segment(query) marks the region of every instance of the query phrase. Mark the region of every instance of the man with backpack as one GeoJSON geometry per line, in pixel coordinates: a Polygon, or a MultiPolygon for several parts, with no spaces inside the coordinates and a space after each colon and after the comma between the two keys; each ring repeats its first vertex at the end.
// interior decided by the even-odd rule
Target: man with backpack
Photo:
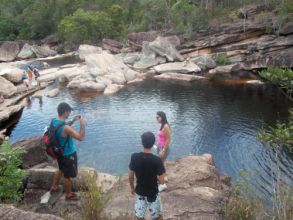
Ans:
{"type": "Polygon", "coordinates": [[[49,129],[53,129],[56,136],[56,140],[58,143],[58,149],[59,153],[54,153],[56,154],[59,170],[55,173],[54,178],[53,184],[51,188],[51,192],[57,192],[61,189],[59,185],[62,175],[64,178],[64,185],[66,200],[77,200],[77,195],[72,192],[72,178],[76,177],[78,172],[76,146],[73,139],[81,141],[85,138],[85,120],[79,115],[75,116],[71,122],[67,123],[64,121],[70,116],[72,109],[69,104],[65,103],[60,103],[57,108],[58,114],[58,118],[52,120],[51,124],[49,129]],[[79,132],[75,131],[71,126],[78,120],[80,121],[80,128],[79,132]]]}

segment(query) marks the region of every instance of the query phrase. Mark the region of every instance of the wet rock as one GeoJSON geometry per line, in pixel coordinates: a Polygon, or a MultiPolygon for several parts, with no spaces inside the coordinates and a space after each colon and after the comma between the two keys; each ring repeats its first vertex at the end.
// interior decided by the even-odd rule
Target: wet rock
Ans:
{"type": "MultiPolygon", "coordinates": [[[[227,201],[231,190],[226,180],[222,182],[214,163],[211,155],[207,154],[200,156],[188,156],[174,162],[167,162],[168,180],[168,189],[164,192],[161,193],[164,210],[164,219],[208,219],[213,219],[218,220],[222,219],[222,204],[227,201]]],[[[106,205],[103,211],[102,216],[109,219],[116,219],[122,216],[126,219],[131,219],[133,216],[134,198],[131,194],[127,175],[124,175],[111,191],[111,199],[106,205]]]]}
{"type": "Polygon", "coordinates": [[[41,90],[36,92],[31,96],[34,98],[43,98],[44,96],[44,92],[45,91],[41,90]]]}
{"type": "Polygon", "coordinates": [[[20,220],[18,219],[27,220],[62,220],[64,219],[53,215],[45,214],[39,214],[32,212],[25,211],[18,209],[11,205],[8,205],[0,204],[0,219],[7,220],[20,220]]]}
{"type": "Polygon", "coordinates": [[[93,54],[97,54],[102,53],[102,48],[90,45],[82,44],[84,45],[80,45],[78,49],[79,57],[81,60],[85,60],[85,56],[88,55],[93,54]]]}
{"type": "Polygon", "coordinates": [[[80,92],[102,92],[104,91],[106,86],[104,84],[95,82],[84,82],[80,84],[78,88],[80,92]]]}
{"type": "Polygon", "coordinates": [[[18,52],[17,58],[20,59],[25,59],[34,58],[36,56],[33,49],[33,46],[30,45],[26,43],[25,45],[24,43],[24,45],[19,53],[18,52]]]}
{"type": "Polygon", "coordinates": [[[17,92],[17,89],[11,82],[4,78],[0,76],[0,93],[5,97],[9,97],[13,95],[17,92]]]}
{"type": "Polygon", "coordinates": [[[166,38],[159,36],[154,41],[149,44],[150,49],[156,53],[158,55],[163,56],[161,57],[166,57],[169,62],[179,61],[183,61],[184,60],[183,56],[179,53],[174,45],[166,38]]]}
{"type": "Polygon", "coordinates": [[[166,73],[170,72],[181,73],[185,74],[188,73],[193,73],[200,72],[201,70],[196,64],[189,62],[176,62],[172,63],[168,63],[159,65],[154,67],[154,70],[159,73],[166,73]]]}
{"type": "Polygon", "coordinates": [[[16,57],[19,52],[20,48],[18,42],[10,41],[6,41],[0,45],[0,61],[8,62],[11,61],[15,60],[16,57]]]}
{"type": "Polygon", "coordinates": [[[111,84],[107,86],[104,92],[105,95],[112,95],[116,93],[122,88],[124,87],[122,85],[112,84],[111,84]]]}
{"type": "Polygon", "coordinates": [[[108,50],[113,53],[120,53],[121,50],[123,46],[123,44],[115,40],[109,39],[103,39],[102,41],[102,45],[103,49],[108,50]]]}
{"type": "Polygon", "coordinates": [[[56,89],[54,89],[45,93],[45,96],[50,97],[55,97],[59,95],[60,91],[57,87],[56,89]]]}
{"type": "Polygon", "coordinates": [[[144,41],[151,42],[155,40],[159,34],[159,33],[155,31],[151,31],[149,32],[143,32],[131,33],[127,35],[127,42],[132,49],[132,50],[136,51],[141,50],[144,41]]]}
{"type": "Polygon", "coordinates": [[[44,149],[42,148],[41,143],[41,138],[39,137],[34,137],[24,140],[18,141],[11,146],[16,147],[20,147],[25,149],[27,151],[23,154],[22,155],[22,163],[21,167],[24,169],[27,169],[44,162],[48,161],[48,158],[46,153],[44,149]]]}
{"type": "Polygon", "coordinates": [[[165,73],[155,76],[155,79],[164,80],[169,80],[167,81],[172,80],[181,81],[190,82],[198,80],[202,80],[206,79],[205,77],[193,75],[187,74],[170,73],[165,73]]]}
{"type": "Polygon", "coordinates": [[[57,55],[57,52],[49,48],[49,46],[45,45],[41,46],[37,46],[35,44],[32,48],[33,52],[35,53],[38,58],[48,57],[57,55]]]}

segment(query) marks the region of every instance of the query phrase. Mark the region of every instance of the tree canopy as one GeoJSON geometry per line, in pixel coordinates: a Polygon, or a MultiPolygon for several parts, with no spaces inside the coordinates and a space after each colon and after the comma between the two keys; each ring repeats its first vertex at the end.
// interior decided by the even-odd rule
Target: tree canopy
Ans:
{"type": "MultiPolygon", "coordinates": [[[[31,40],[41,39],[51,34],[57,35],[63,42],[72,43],[84,43],[82,42],[94,43],[98,42],[104,37],[122,39],[128,33],[134,31],[138,31],[161,30],[172,33],[180,33],[191,34],[209,25],[210,20],[216,17],[219,22],[230,17],[226,15],[231,10],[256,1],[248,0],[145,0],[48,0],[44,1],[36,0],[0,0],[0,40],[31,40]]],[[[289,0],[273,0],[267,2],[277,4],[282,2],[283,12],[292,11],[292,5],[289,0]]]]}

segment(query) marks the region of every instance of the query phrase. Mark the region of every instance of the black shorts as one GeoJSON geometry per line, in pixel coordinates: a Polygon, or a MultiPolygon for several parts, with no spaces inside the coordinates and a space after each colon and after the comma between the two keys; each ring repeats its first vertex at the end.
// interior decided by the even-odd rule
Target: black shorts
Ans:
{"type": "Polygon", "coordinates": [[[68,156],[63,156],[57,159],[59,170],[62,171],[63,174],[65,178],[72,178],[76,177],[78,172],[77,165],[77,156],[76,152],[68,156]]]}

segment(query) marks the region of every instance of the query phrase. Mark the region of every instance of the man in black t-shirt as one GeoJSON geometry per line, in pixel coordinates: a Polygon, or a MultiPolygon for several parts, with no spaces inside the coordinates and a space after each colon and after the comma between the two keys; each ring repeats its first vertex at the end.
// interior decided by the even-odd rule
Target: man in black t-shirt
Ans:
{"type": "Polygon", "coordinates": [[[152,219],[163,220],[163,215],[162,217],[163,212],[162,208],[161,201],[158,189],[158,180],[160,184],[164,184],[164,176],[165,170],[162,162],[160,158],[152,154],[151,149],[155,142],[155,138],[154,134],[150,132],[145,132],[141,137],[143,148],[143,152],[137,153],[132,154],[131,161],[129,166],[130,170],[129,175],[129,181],[131,189],[131,193],[136,195],[135,207],[134,208],[137,219],[144,219],[145,214],[148,208],[151,214],[152,219]],[[134,174],[137,180],[135,189],[134,186],[134,174]]]}

